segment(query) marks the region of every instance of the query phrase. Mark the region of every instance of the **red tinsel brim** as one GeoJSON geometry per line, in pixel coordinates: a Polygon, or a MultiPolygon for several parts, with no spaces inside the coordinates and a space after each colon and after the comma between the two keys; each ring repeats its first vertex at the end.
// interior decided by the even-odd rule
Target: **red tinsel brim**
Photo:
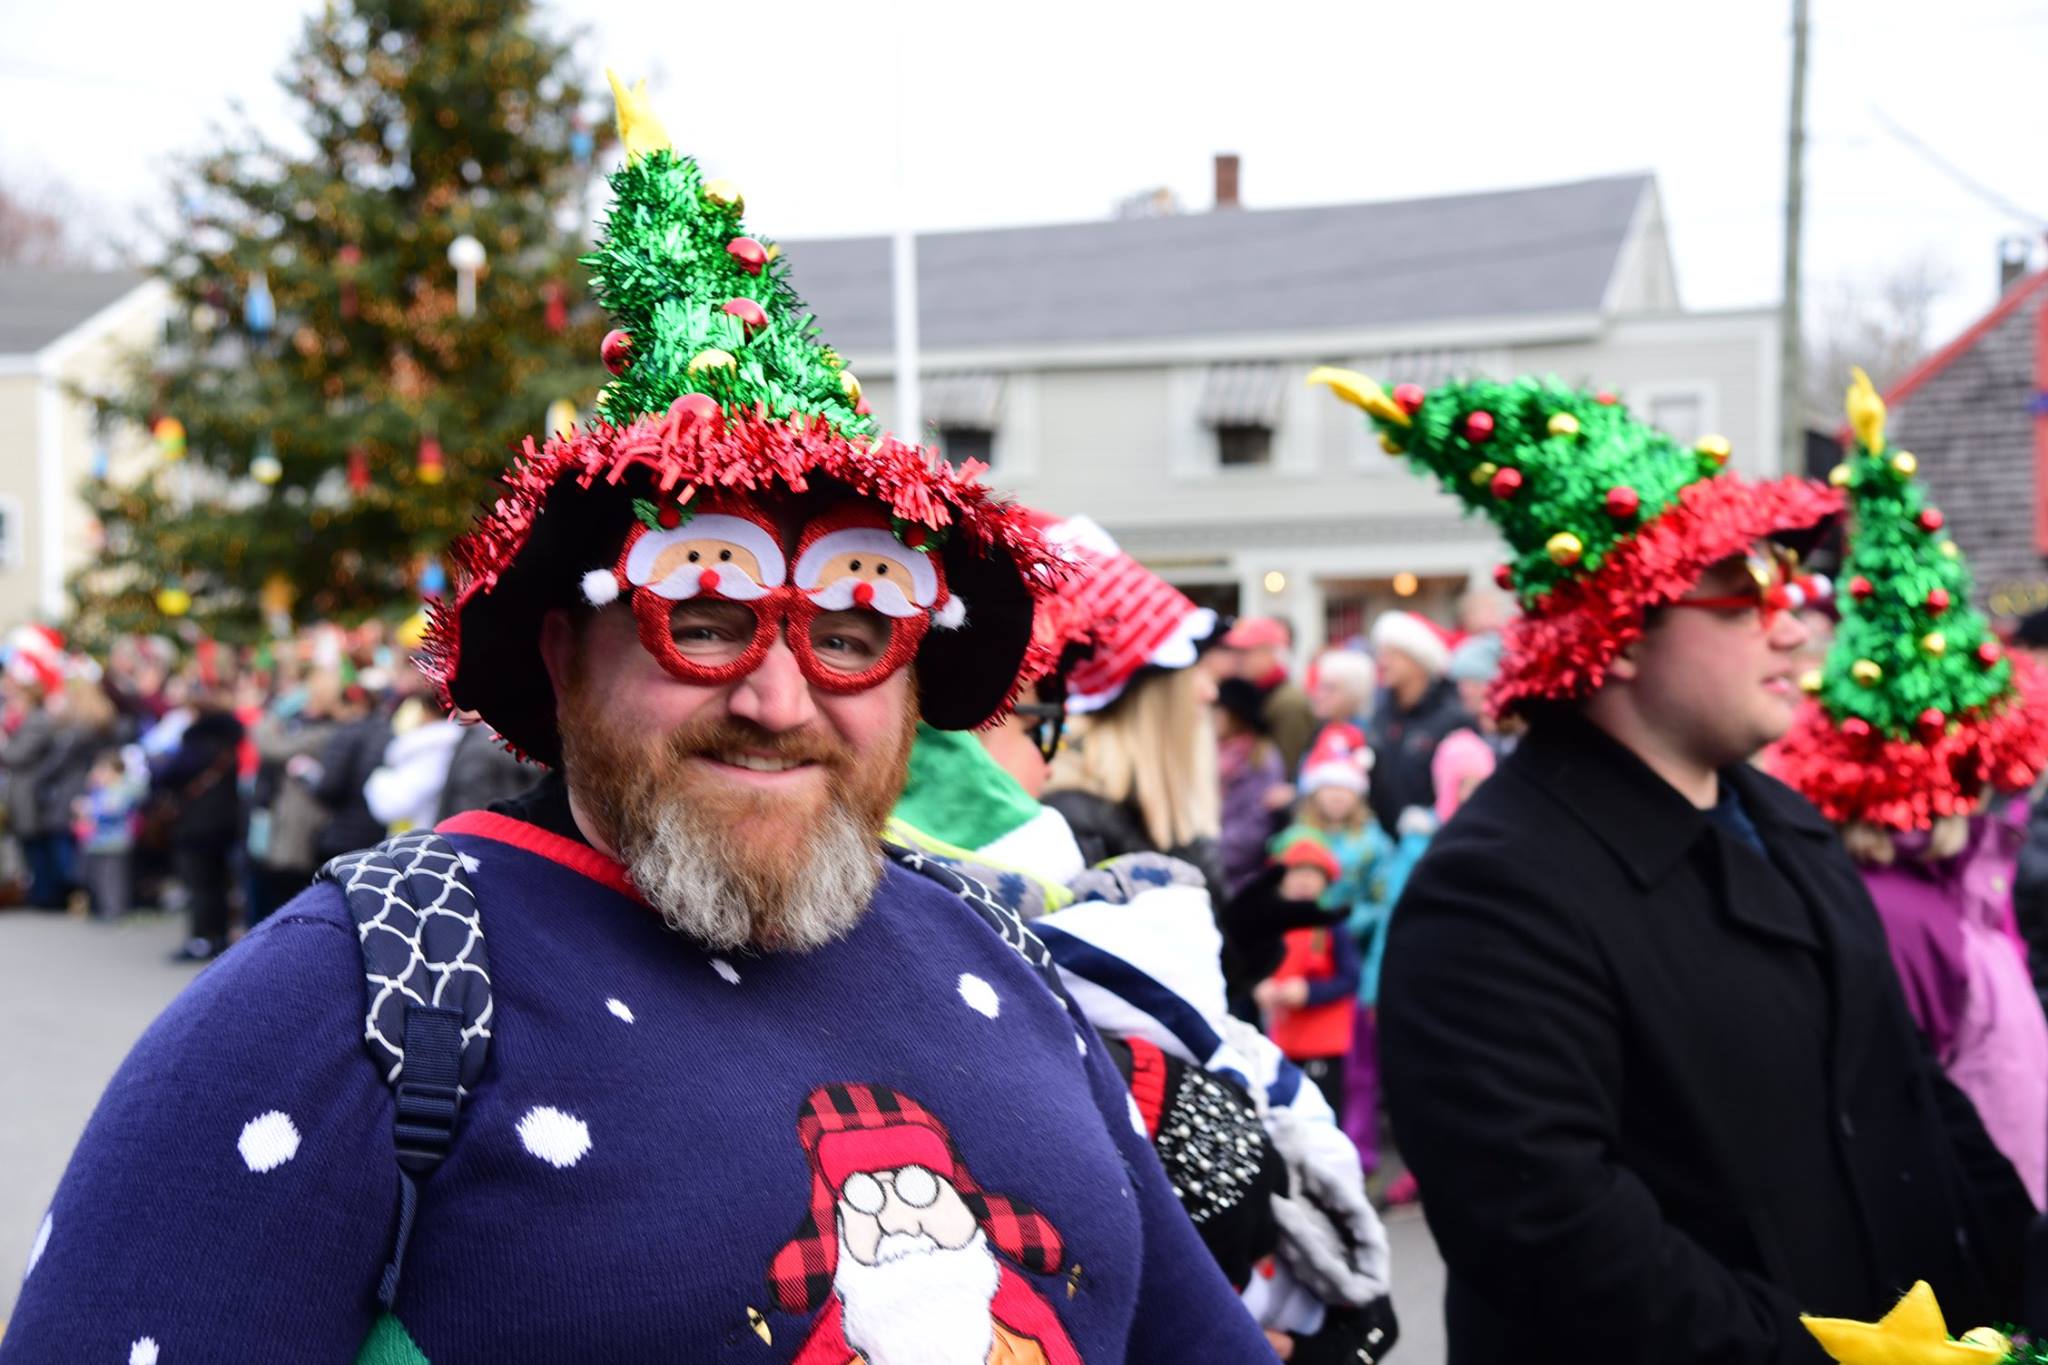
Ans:
{"type": "Polygon", "coordinates": [[[1847,735],[1816,700],[1804,705],[1788,734],[1764,754],[1764,767],[1810,800],[1827,818],[1838,824],[1859,822],[1894,830],[1926,830],[1940,817],[1973,813],[1987,789],[2013,793],[2027,789],[2048,765],[2048,681],[2026,655],[2011,654],[2015,690],[1991,708],[1955,721],[1933,745],[1871,734],[1847,735]]]}
{"type": "Polygon", "coordinates": [[[1810,480],[1789,478],[1758,485],[1726,473],[1685,486],[1677,502],[1620,544],[1596,572],[1561,583],[1504,629],[1502,668],[1490,694],[1495,708],[1505,714],[1526,701],[1580,699],[1598,690],[1615,658],[1642,635],[1645,609],[1684,596],[1706,568],[1773,533],[1808,529],[1842,510],[1842,495],[1810,480]]]}
{"type": "MultiPolygon", "coordinates": [[[[521,552],[553,497],[566,486],[585,490],[600,480],[613,484],[641,471],[664,493],[690,485],[744,493],[805,492],[813,479],[831,481],[882,504],[894,517],[949,535],[975,552],[1009,558],[1036,605],[1046,600],[1066,571],[1021,507],[1000,497],[979,479],[987,467],[973,460],[954,467],[921,448],[888,437],[850,440],[821,419],[776,419],[757,409],[697,420],[651,415],[620,428],[596,420],[588,429],[552,438],[539,448],[530,436],[502,481],[506,490],[451,549],[457,585],[451,598],[429,603],[429,626],[419,663],[446,703],[461,662],[460,620],[470,600],[490,593],[521,552]]],[[[1014,687],[990,720],[1000,717],[1016,699],[1014,687]]]]}

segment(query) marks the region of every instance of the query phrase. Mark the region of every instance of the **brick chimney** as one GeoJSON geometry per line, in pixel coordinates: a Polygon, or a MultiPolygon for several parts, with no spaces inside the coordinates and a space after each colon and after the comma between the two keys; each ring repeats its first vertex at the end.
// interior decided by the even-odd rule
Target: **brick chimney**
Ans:
{"type": "Polygon", "coordinates": [[[1239,193],[1240,159],[1236,153],[1217,153],[1214,157],[1214,209],[1232,209],[1240,207],[1239,193]]]}
{"type": "Polygon", "coordinates": [[[2000,240],[1999,287],[2001,295],[2009,289],[2028,273],[2034,244],[2033,239],[2024,235],[2007,235],[2000,240]]]}

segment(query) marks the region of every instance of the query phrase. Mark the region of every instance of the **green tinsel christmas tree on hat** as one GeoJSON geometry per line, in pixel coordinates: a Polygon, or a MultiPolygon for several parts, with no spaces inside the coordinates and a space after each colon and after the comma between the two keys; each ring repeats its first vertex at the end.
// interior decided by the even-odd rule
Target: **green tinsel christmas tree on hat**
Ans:
{"type": "Polygon", "coordinates": [[[911,626],[892,637],[914,648],[922,717],[938,729],[974,728],[1006,710],[1030,639],[1034,602],[1057,578],[1056,559],[1022,511],[981,484],[979,463],[950,467],[933,452],[878,434],[856,378],[820,339],[776,246],[746,226],[741,193],[674,150],[640,88],[613,83],[626,161],[609,179],[614,201],[588,265],[596,295],[618,323],[600,348],[612,375],[589,428],[525,442],[493,507],[453,549],[459,572],[453,600],[434,603],[423,663],[451,706],[480,713],[521,753],[547,764],[559,760],[554,696],[537,648],[539,625],[548,609],[626,598],[639,620],[641,638],[672,673],[665,616],[648,609],[702,592],[745,602],[801,591],[822,605],[835,544],[859,547],[845,558],[871,576],[879,559],[900,570],[894,579],[829,584],[911,626]],[[834,513],[807,523],[793,554],[783,553],[774,508],[815,493],[840,494],[834,513]],[[691,535],[722,547],[715,566],[684,550],[691,535]]]}
{"type": "Polygon", "coordinates": [[[1883,402],[1860,369],[1847,398],[1854,448],[1829,481],[1849,493],[1851,521],[1838,598],[1841,620],[1824,668],[1801,683],[1812,696],[1788,734],[1767,756],[1766,765],[1838,823],[1860,822],[1896,830],[1926,829],[1939,817],[1971,813],[1987,790],[2023,791],[2048,763],[2048,716],[2041,677],[2023,654],[2008,654],[1970,601],[1970,572],[1938,509],[1927,503],[1913,454],[1887,445],[1883,402]]]}
{"type": "Polygon", "coordinates": [[[1496,580],[1518,595],[1523,614],[1507,627],[1493,702],[1503,712],[1534,700],[1582,698],[1599,688],[1616,656],[1641,635],[1645,610],[1686,594],[1706,568],[1768,536],[1807,532],[1840,510],[1840,494],[1804,479],[1752,483],[1725,469],[1730,444],[1710,435],[1689,448],[1634,417],[1610,393],[1577,391],[1545,379],[1455,382],[1430,390],[1404,383],[1389,393],[1363,374],[1325,366],[1308,376],[1373,418],[1384,449],[1426,471],[1467,505],[1494,521],[1511,551],[1496,580]]]}

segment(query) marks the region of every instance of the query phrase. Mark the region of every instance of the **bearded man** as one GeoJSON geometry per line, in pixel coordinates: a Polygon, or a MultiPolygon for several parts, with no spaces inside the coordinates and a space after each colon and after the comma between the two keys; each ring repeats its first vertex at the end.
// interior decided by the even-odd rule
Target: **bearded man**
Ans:
{"type": "MultiPolygon", "coordinates": [[[[971,729],[1005,711],[1053,560],[1020,511],[925,451],[877,436],[852,376],[814,339],[785,270],[740,224],[738,194],[675,154],[636,96],[623,95],[618,203],[591,265],[621,327],[604,348],[617,376],[591,428],[525,448],[490,513],[460,548],[461,588],[435,619],[427,662],[450,707],[475,712],[551,775],[527,798],[442,823],[445,867],[429,842],[370,914],[352,860],[248,935],[159,1019],[113,1082],[51,1204],[0,1361],[722,1361],[1185,1361],[1270,1359],[1263,1337],[1201,1245],[1144,1137],[1106,1048],[1053,986],[1041,945],[962,884],[879,842],[917,723],[971,729]],[[419,1093],[385,1086],[392,1050],[379,1013],[428,952],[443,966],[432,1000],[481,969],[488,944],[489,1008],[463,1015],[462,1049],[488,1038],[487,1061],[441,1091],[451,1118],[430,1178],[398,1177],[419,1093]],[[879,587],[819,601],[786,568],[850,529],[838,571],[879,587]],[[369,965],[400,925],[411,925],[387,971],[369,965]]],[[[403,1075],[412,1075],[425,1005],[405,1008],[403,1075]]]]}

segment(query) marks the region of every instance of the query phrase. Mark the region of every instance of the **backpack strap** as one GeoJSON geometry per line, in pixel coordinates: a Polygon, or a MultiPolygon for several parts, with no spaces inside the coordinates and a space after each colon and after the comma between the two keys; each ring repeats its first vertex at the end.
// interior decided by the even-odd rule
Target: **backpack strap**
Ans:
{"type": "Polygon", "coordinates": [[[417,1183],[437,1170],[451,1147],[462,1101],[482,1078],[489,1051],[493,1007],[488,958],[479,908],[459,853],[444,838],[421,830],[331,860],[318,874],[341,888],[359,938],[366,1000],[363,1041],[394,1096],[394,1139],[400,1185],[392,1254],[380,1280],[378,1299],[388,1311],[394,1302],[417,1201],[417,1183]]]}

